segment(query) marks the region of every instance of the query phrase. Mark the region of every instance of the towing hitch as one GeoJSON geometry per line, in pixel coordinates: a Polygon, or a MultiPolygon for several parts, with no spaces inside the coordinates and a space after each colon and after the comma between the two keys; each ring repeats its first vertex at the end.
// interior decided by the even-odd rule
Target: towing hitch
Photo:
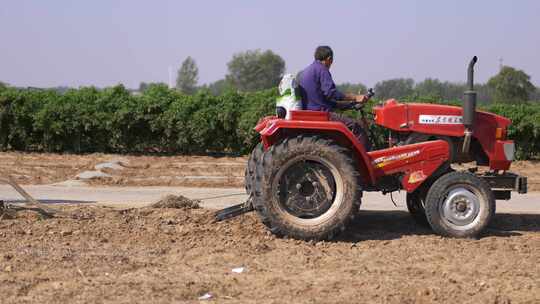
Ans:
{"type": "Polygon", "coordinates": [[[216,221],[222,221],[244,214],[250,212],[254,210],[252,203],[252,197],[250,196],[246,202],[228,207],[223,209],[216,212],[214,216],[216,221]]]}

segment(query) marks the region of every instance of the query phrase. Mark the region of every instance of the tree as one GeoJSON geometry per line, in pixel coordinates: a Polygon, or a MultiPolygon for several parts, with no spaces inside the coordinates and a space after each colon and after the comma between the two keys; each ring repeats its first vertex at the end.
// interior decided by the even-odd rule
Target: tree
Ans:
{"type": "MultiPolygon", "coordinates": [[[[494,91],[491,87],[484,83],[485,84],[476,84],[475,83],[474,88],[477,93],[477,99],[479,103],[489,103],[493,102],[493,99],[494,91]]],[[[466,88],[466,84],[462,87],[466,88]]]]}
{"type": "Polygon", "coordinates": [[[417,96],[430,98],[439,99],[438,100],[446,98],[445,93],[445,85],[437,79],[430,78],[426,78],[425,80],[421,82],[416,84],[415,89],[414,89],[417,96]]]}
{"type": "MultiPolygon", "coordinates": [[[[464,96],[464,92],[466,91],[466,87],[465,83],[454,83],[446,81],[441,84],[442,93],[441,98],[444,100],[449,101],[453,101],[462,100],[464,96]]],[[[478,102],[488,102],[487,98],[484,93],[482,93],[479,89],[481,85],[476,85],[475,88],[478,94],[478,102]]]]}
{"type": "Polygon", "coordinates": [[[461,83],[454,83],[446,81],[442,82],[435,78],[426,78],[425,80],[416,84],[414,90],[414,98],[416,99],[432,101],[436,102],[443,101],[456,101],[462,99],[464,93],[466,89],[465,84],[461,83]]]}
{"type": "Polygon", "coordinates": [[[355,84],[351,83],[343,83],[336,86],[339,91],[343,93],[360,94],[368,92],[366,86],[360,83],[355,84]]]}
{"type": "Polygon", "coordinates": [[[195,61],[192,57],[188,56],[182,63],[181,67],[178,71],[178,74],[176,82],[176,88],[180,91],[186,94],[192,94],[196,91],[196,87],[198,80],[198,68],[195,61]]]}
{"type": "Polygon", "coordinates": [[[250,50],[245,52],[235,54],[230,62],[227,64],[229,73],[226,78],[240,91],[254,91],[272,88],[278,85],[285,70],[285,62],[281,57],[270,50],[263,52],[259,50],[250,50]]]}
{"type": "Polygon", "coordinates": [[[508,66],[504,66],[497,75],[489,79],[488,86],[493,89],[495,102],[510,103],[520,103],[528,101],[531,94],[535,92],[536,88],[530,83],[530,76],[521,70],[518,70],[508,66]]]}
{"type": "Polygon", "coordinates": [[[413,87],[414,85],[414,80],[409,78],[399,78],[395,79],[392,79],[379,82],[375,85],[375,95],[381,99],[395,98],[397,99],[409,97],[414,93],[413,87]]]}
{"type": "Polygon", "coordinates": [[[149,83],[143,82],[142,81],[139,85],[138,91],[142,93],[143,92],[149,87],[149,83]]]}
{"type": "Polygon", "coordinates": [[[54,90],[60,94],[64,94],[65,93],[72,88],[68,87],[69,86],[56,86],[58,87],[54,87],[50,88],[50,89],[54,90]]]}
{"type": "Polygon", "coordinates": [[[225,92],[229,90],[234,90],[234,86],[229,79],[221,79],[214,82],[204,86],[207,89],[214,95],[217,96],[221,95],[225,92]]]}
{"type": "Polygon", "coordinates": [[[540,87],[536,87],[534,92],[531,94],[530,99],[530,100],[540,102],[540,87]]]}

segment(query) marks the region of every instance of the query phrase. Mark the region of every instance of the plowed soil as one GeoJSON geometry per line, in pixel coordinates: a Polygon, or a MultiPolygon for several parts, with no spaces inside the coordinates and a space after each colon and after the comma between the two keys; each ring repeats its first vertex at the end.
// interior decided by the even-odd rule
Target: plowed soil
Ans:
{"type": "MultiPolygon", "coordinates": [[[[246,157],[172,156],[131,156],[104,154],[74,155],[70,154],[26,153],[11,152],[0,153],[0,173],[12,175],[19,184],[52,184],[76,178],[77,174],[87,170],[94,170],[95,165],[112,160],[120,161],[123,166],[122,170],[103,169],[102,171],[112,176],[93,180],[89,184],[102,185],[155,186],[183,186],[206,187],[243,187],[244,181],[244,171],[247,159],[246,157]]],[[[529,191],[540,191],[540,161],[515,161],[510,170],[528,177],[529,191]]]]}
{"type": "Polygon", "coordinates": [[[82,155],[38,153],[0,152],[0,173],[10,174],[19,184],[49,184],[61,182],[72,179],[76,179],[76,175],[84,171],[95,170],[95,165],[110,161],[119,161],[123,168],[122,170],[104,169],[101,171],[108,174],[112,177],[95,179],[88,183],[98,185],[155,186],[184,186],[207,187],[243,187],[244,181],[244,171],[247,158],[243,157],[173,156],[131,156],[104,154],[96,154],[82,155]]]}
{"type": "Polygon", "coordinates": [[[253,213],[226,222],[212,223],[212,212],[204,209],[153,209],[149,208],[122,210],[94,206],[68,207],[63,218],[43,219],[28,211],[18,213],[16,217],[0,219],[0,303],[198,303],[200,296],[209,293],[212,297],[204,302],[227,303],[540,303],[540,215],[520,215],[498,214],[491,226],[480,239],[453,239],[434,236],[431,231],[415,225],[406,212],[363,212],[350,228],[335,241],[317,243],[277,238],[268,233],[253,213]],[[244,267],[243,273],[232,273],[232,268],[244,267]]]}
{"type": "MultiPolygon", "coordinates": [[[[253,213],[226,222],[214,223],[211,211],[204,209],[189,209],[190,204],[180,204],[185,209],[149,208],[123,210],[94,206],[61,206],[65,213],[60,218],[42,219],[35,213],[26,211],[0,216],[0,303],[184,303],[214,302],[219,303],[540,303],[540,214],[498,214],[488,230],[478,239],[454,239],[437,237],[428,229],[416,225],[406,212],[396,211],[383,212],[364,211],[347,230],[332,242],[308,242],[277,238],[268,232],[253,213]],[[243,267],[243,273],[233,273],[232,268],[243,267]],[[209,300],[198,300],[204,294],[210,294],[209,300]]],[[[93,169],[96,164],[112,160],[120,160],[123,170],[103,169],[112,177],[93,180],[94,184],[117,185],[242,186],[245,158],[123,156],[98,154],[80,156],[51,154],[0,153],[0,173],[13,175],[20,184],[50,184],[72,179],[80,172],[93,169]]],[[[529,177],[530,189],[540,190],[540,172],[537,162],[515,162],[513,170],[529,177]]]]}

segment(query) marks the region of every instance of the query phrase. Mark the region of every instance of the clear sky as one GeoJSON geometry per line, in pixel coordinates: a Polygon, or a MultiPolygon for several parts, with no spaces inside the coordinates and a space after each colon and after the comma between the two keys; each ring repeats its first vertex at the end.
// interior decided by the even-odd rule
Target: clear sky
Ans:
{"type": "Polygon", "coordinates": [[[336,82],[361,82],[371,87],[378,81],[395,77],[411,77],[418,81],[431,77],[452,81],[465,81],[467,61],[475,54],[479,57],[477,80],[484,82],[498,71],[500,57],[503,63],[523,70],[530,75],[534,84],[540,86],[540,0],[484,1],[457,0],[453,1],[422,0],[414,1],[341,1],[337,0],[313,1],[200,0],[182,1],[94,0],[90,1],[60,0],[2,0],[0,7],[0,80],[18,86],[76,86],[87,85],[108,86],[121,83],[134,88],[141,82],[167,81],[169,65],[177,69],[184,57],[193,56],[199,67],[201,84],[221,79],[227,72],[226,64],[234,53],[250,49],[271,49],[283,57],[290,72],[297,72],[310,63],[315,46],[328,43],[335,51],[335,61],[332,70],[336,82]]]}

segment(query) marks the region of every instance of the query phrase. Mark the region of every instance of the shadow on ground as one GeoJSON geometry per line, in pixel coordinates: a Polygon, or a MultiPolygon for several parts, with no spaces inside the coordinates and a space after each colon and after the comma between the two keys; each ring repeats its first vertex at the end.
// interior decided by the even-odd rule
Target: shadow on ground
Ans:
{"type": "MultiPolygon", "coordinates": [[[[402,211],[361,211],[358,216],[345,232],[339,235],[336,241],[342,241],[357,242],[367,240],[390,240],[399,238],[410,235],[434,235],[432,229],[416,223],[411,217],[408,212],[402,211]]],[[[496,215],[481,237],[496,236],[505,237],[522,235],[520,232],[540,232],[540,214],[510,214],[502,213],[496,215]]]]}

